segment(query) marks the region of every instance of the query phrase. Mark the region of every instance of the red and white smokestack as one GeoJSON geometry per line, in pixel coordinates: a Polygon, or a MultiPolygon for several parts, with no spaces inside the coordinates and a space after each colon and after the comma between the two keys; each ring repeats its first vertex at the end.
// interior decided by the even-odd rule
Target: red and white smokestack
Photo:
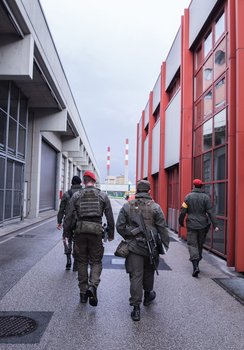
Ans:
{"type": "Polygon", "coordinates": [[[127,184],[128,184],[128,157],[129,145],[129,141],[127,137],[125,147],[125,168],[124,183],[127,184]]]}
{"type": "Polygon", "coordinates": [[[110,171],[110,148],[108,145],[107,150],[107,177],[109,177],[110,171]]]}

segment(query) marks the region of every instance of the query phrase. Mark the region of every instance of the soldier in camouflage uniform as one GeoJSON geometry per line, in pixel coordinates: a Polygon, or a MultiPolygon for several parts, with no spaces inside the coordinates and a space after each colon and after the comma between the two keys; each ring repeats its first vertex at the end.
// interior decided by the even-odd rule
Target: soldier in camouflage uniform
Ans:
{"type": "MultiPolygon", "coordinates": [[[[129,275],[130,281],[130,295],[129,302],[133,309],[131,313],[131,316],[134,321],[140,321],[140,303],[141,305],[144,289],[144,306],[150,305],[156,296],[156,292],[153,290],[155,269],[150,260],[149,253],[144,234],[138,230],[138,227],[135,216],[139,213],[142,214],[147,230],[151,229],[156,241],[160,237],[166,251],[169,246],[169,235],[166,227],[165,218],[162,209],[158,204],[154,202],[149,194],[150,184],[147,180],[142,180],[137,183],[137,192],[134,199],[124,204],[119,213],[116,224],[116,228],[119,234],[128,242],[129,252],[125,262],[126,271],[129,275]]],[[[159,253],[157,250],[154,257],[157,266],[159,262],[159,253]]]]}
{"type": "Polygon", "coordinates": [[[198,179],[194,179],[193,182],[194,187],[191,193],[187,194],[183,203],[182,204],[179,217],[179,225],[183,227],[184,225],[184,219],[187,214],[186,224],[187,230],[187,242],[190,259],[192,263],[193,267],[193,271],[192,276],[197,278],[200,271],[199,266],[199,262],[202,258],[202,253],[203,245],[205,242],[207,233],[208,233],[211,223],[211,221],[215,231],[218,231],[217,222],[212,210],[212,206],[210,198],[207,194],[203,192],[202,187],[202,180],[198,179]]]}
{"type": "Polygon", "coordinates": [[[103,228],[102,223],[103,214],[105,214],[108,228],[108,240],[111,241],[114,239],[114,219],[110,201],[106,193],[95,187],[96,179],[95,174],[90,171],[86,171],[83,176],[83,180],[85,187],[83,190],[73,195],[71,202],[71,211],[66,219],[66,223],[68,226],[72,225],[72,221],[76,216],[77,220],[75,231],[74,257],[77,262],[78,270],[78,283],[80,291],[80,303],[86,303],[89,297],[89,304],[96,307],[98,302],[97,293],[97,289],[100,281],[100,277],[102,270],[102,261],[104,250],[102,239],[103,228]],[[90,264],[90,272],[88,275],[88,267],[90,264]]]}
{"type": "MultiPolygon", "coordinates": [[[[69,203],[74,193],[82,189],[80,177],[76,176],[75,175],[72,179],[71,184],[71,188],[63,194],[60,204],[58,213],[57,215],[57,219],[58,223],[57,227],[60,231],[62,228],[62,222],[64,222],[70,207],[69,203]]],[[[66,270],[70,270],[72,262],[71,261],[72,246],[73,240],[73,229],[69,227],[69,233],[66,233],[64,228],[63,232],[63,236],[64,254],[66,254],[67,260],[66,266],[66,270]]],[[[75,262],[74,260],[73,267],[73,271],[77,271],[77,267],[75,262]]]]}

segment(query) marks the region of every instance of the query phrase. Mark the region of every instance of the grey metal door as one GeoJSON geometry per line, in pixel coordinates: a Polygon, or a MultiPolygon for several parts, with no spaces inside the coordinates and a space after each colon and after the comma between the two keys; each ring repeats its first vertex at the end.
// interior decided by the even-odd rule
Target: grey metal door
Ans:
{"type": "Polygon", "coordinates": [[[41,165],[41,169],[40,190],[40,194],[39,211],[43,211],[48,210],[55,209],[56,191],[56,178],[57,156],[57,152],[46,142],[42,139],[41,165]]]}

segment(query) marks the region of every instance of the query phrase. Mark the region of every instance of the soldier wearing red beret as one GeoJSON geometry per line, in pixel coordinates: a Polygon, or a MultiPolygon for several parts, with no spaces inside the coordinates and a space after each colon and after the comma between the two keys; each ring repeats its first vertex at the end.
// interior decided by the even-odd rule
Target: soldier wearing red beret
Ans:
{"type": "Polygon", "coordinates": [[[192,276],[197,278],[200,271],[199,266],[199,262],[202,258],[202,253],[203,245],[205,242],[207,234],[210,228],[211,223],[216,231],[218,231],[217,220],[213,213],[211,201],[209,197],[202,189],[203,183],[201,179],[194,179],[193,182],[194,187],[191,193],[187,194],[183,203],[182,204],[179,217],[179,225],[183,227],[184,223],[185,216],[187,215],[186,223],[187,231],[187,241],[188,249],[190,256],[190,260],[193,266],[193,271],[192,276]]]}
{"type": "Polygon", "coordinates": [[[85,188],[74,194],[71,200],[71,209],[65,222],[68,226],[72,226],[72,221],[76,220],[74,246],[74,257],[77,263],[78,273],[78,283],[80,291],[80,302],[85,303],[89,300],[89,304],[92,306],[97,306],[98,301],[97,294],[97,289],[100,282],[100,278],[102,270],[102,261],[104,250],[102,238],[103,229],[102,222],[103,213],[105,214],[108,230],[108,240],[111,241],[114,239],[114,219],[110,201],[106,193],[95,187],[96,177],[92,171],[85,171],[83,175],[83,181],[85,188]],[[89,265],[91,269],[87,269],[89,265]]]}

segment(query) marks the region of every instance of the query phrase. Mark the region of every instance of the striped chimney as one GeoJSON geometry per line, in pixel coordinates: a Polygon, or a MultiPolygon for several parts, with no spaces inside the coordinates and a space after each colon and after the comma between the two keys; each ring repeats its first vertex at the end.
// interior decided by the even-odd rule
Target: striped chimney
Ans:
{"type": "Polygon", "coordinates": [[[126,142],[125,145],[125,167],[124,182],[126,184],[128,184],[128,156],[129,146],[129,142],[128,137],[125,142],[126,142]]]}
{"type": "Polygon", "coordinates": [[[110,146],[108,146],[107,149],[107,177],[109,177],[110,171],[110,146]]]}

